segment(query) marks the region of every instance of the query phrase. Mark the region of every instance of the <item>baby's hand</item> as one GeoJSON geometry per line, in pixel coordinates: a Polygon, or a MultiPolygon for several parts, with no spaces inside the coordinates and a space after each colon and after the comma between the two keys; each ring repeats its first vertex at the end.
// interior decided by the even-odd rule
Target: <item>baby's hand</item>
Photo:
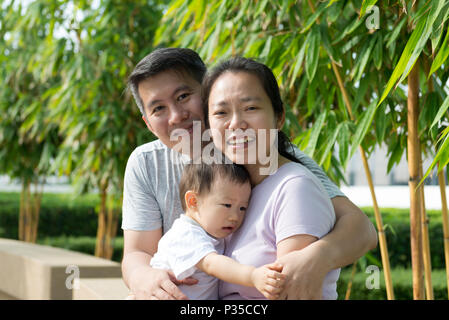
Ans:
{"type": "Polygon", "coordinates": [[[277,299],[284,286],[286,275],[282,274],[283,266],[278,263],[273,263],[271,264],[267,264],[255,269],[252,273],[252,280],[254,287],[260,291],[267,299],[273,300],[277,299]]]}

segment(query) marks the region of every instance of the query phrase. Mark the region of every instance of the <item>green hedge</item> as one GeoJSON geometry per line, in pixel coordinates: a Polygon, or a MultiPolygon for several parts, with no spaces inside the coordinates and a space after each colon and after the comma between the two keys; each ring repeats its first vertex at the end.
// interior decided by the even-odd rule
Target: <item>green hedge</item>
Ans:
{"type": "MultiPolygon", "coordinates": [[[[41,207],[38,236],[39,241],[46,238],[69,237],[92,237],[94,244],[97,230],[97,216],[96,211],[99,201],[98,195],[88,195],[75,198],[68,194],[44,194],[41,207]]],[[[391,266],[394,267],[410,268],[411,260],[410,256],[409,209],[401,209],[381,208],[383,221],[386,226],[386,234],[391,266]]],[[[0,193],[0,237],[17,239],[19,204],[20,197],[19,193],[0,193]]],[[[433,269],[445,269],[444,255],[443,232],[440,210],[428,210],[432,265],[433,269]]],[[[361,208],[370,218],[376,226],[372,207],[361,208]]],[[[380,250],[379,246],[370,253],[379,261],[381,261],[380,250]]],[[[123,233],[119,223],[117,227],[117,236],[121,237],[123,233]]],[[[93,250],[89,251],[82,251],[89,253],[93,250]]],[[[77,246],[83,247],[81,244],[77,246]]]]}
{"type": "MultiPolygon", "coordinates": [[[[410,230],[410,218],[408,209],[382,208],[381,210],[385,231],[391,266],[394,267],[411,268],[410,230]]],[[[445,269],[443,230],[441,212],[440,210],[428,210],[429,224],[428,228],[431,254],[431,263],[433,269],[445,269]]],[[[376,227],[373,210],[369,207],[362,209],[368,216],[376,227]]],[[[370,252],[381,262],[380,246],[378,245],[376,249],[370,252]]]]}
{"type": "MultiPolygon", "coordinates": [[[[383,272],[379,267],[379,288],[367,289],[366,282],[368,278],[374,275],[374,273],[367,273],[363,270],[358,270],[355,275],[352,286],[350,300],[383,300],[387,299],[383,272]]],[[[47,237],[38,241],[38,243],[85,253],[93,255],[95,248],[95,237],[61,237],[55,238],[47,237]]],[[[395,300],[413,300],[412,273],[410,269],[396,268],[392,268],[392,278],[395,296],[395,300]]],[[[432,281],[435,299],[444,300],[448,300],[446,276],[445,270],[432,270],[432,281]]],[[[346,292],[352,269],[352,265],[342,269],[340,277],[337,284],[338,300],[344,300],[346,292]]],[[[114,244],[114,248],[113,261],[121,262],[123,251],[123,237],[116,237],[114,244]]]]}
{"type": "MultiPolygon", "coordinates": [[[[379,267],[379,288],[367,289],[366,282],[368,277],[372,277],[375,273],[367,273],[363,270],[358,270],[355,275],[352,286],[350,300],[387,300],[383,271],[379,267]]],[[[38,243],[85,253],[93,255],[95,248],[95,237],[61,237],[55,238],[47,237],[38,241],[38,243]]],[[[392,268],[392,278],[395,296],[395,300],[413,300],[412,273],[410,269],[396,268],[392,268]]],[[[432,281],[435,299],[442,300],[448,300],[446,276],[445,270],[432,270],[432,281]]],[[[342,269],[340,277],[337,284],[338,300],[345,300],[346,292],[352,269],[352,265],[342,269]]],[[[114,248],[113,261],[121,262],[123,250],[123,237],[116,237],[114,244],[114,248]]]]}
{"type": "MultiPolygon", "coordinates": [[[[374,273],[365,273],[365,271],[358,271],[355,275],[351,291],[350,300],[387,300],[383,270],[379,272],[380,277],[379,288],[368,289],[366,284],[368,277],[372,277],[374,273]]],[[[396,300],[413,300],[412,272],[411,269],[395,268],[397,269],[391,269],[394,294],[396,300]]],[[[446,274],[445,270],[432,270],[432,284],[434,292],[434,300],[447,300],[448,296],[446,274]]],[[[342,271],[337,284],[338,298],[340,300],[344,300],[351,273],[351,267],[345,267],[342,271]]]]}
{"type": "MultiPolygon", "coordinates": [[[[99,202],[98,196],[89,194],[75,198],[68,194],[44,194],[42,199],[38,229],[38,238],[65,236],[88,236],[95,237],[97,232],[97,209],[99,202]]],[[[18,193],[13,192],[9,193],[0,193],[0,237],[18,239],[18,223],[20,196],[18,193]]],[[[124,235],[119,223],[116,231],[118,236],[124,235]]]]}
{"type": "MultiPolygon", "coordinates": [[[[60,237],[47,237],[38,239],[37,243],[41,244],[65,249],[84,253],[92,255],[96,254],[95,253],[95,249],[96,237],[88,237],[84,236],[80,237],[66,236],[62,236],[60,237]]],[[[117,262],[121,262],[123,255],[123,237],[116,237],[114,240],[114,249],[113,253],[112,260],[117,262]]]]}

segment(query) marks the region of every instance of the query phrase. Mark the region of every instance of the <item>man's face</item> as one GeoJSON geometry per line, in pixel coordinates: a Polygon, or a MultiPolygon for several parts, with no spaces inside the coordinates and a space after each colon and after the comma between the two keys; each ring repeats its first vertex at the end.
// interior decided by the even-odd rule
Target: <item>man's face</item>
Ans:
{"type": "MultiPolygon", "coordinates": [[[[144,119],[150,131],[155,135],[166,145],[172,149],[180,140],[170,141],[170,135],[177,136],[177,132],[187,132],[190,136],[190,140],[192,145],[193,131],[193,121],[201,121],[201,128],[204,128],[204,116],[201,103],[201,84],[187,74],[171,70],[167,70],[140,82],[138,86],[138,92],[143,104],[147,120],[144,119]],[[172,132],[177,129],[185,129],[174,132],[172,132]]],[[[182,135],[177,137],[181,139],[182,135]]]]}

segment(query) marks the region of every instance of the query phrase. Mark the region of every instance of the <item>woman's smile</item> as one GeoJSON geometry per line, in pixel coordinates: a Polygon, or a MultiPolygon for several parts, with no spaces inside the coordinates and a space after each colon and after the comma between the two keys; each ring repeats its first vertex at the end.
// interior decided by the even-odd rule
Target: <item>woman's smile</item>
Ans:
{"type": "Polygon", "coordinates": [[[209,120],[211,128],[216,129],[213,139],[218,148],[229,158],[236,163],[243,164],[253,164],[258,162],[258,150],[265,150],[269,153],[273,146],[274,141],[270,134],[270,129],[276,129],[276,119],[271,102],[260,82],[255,75],[245,72],[226,72],[218,78],[212,87],[209,97],[209,101],[210,113],[209,120]]]}

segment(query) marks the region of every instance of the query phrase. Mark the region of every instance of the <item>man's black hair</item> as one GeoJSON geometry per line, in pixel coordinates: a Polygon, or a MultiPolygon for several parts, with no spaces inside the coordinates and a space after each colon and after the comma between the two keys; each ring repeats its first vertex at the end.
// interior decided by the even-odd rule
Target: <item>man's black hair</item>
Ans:
{"type": "Polygon", "coordinates": [[[128,88],[131,92],[143,116],[146,116],[142,101],[138,93],[138,86],[140,82],[148,78],[156,75],[164,71],[171,70],[182,72],[190,76],[199,83],[201,83],[205,74],[207,69],[204,63],[198,54],[193,50],[185,48],[160,48],[153,51],[142,59],[136,66],[128,78],[128,88]]]}

